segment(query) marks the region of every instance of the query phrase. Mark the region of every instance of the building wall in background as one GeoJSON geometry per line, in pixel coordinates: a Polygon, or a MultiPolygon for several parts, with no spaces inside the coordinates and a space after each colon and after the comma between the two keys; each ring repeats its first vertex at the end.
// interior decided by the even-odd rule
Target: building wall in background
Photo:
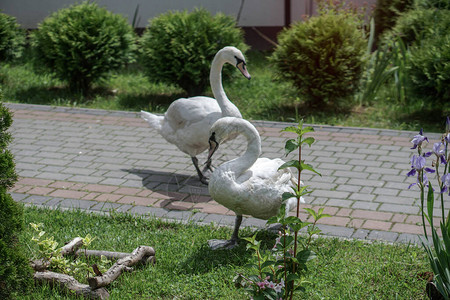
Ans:
{"type": "MultiPolygon", "coordinates": [[[[242,4],[243,4],[238,23],[246,31],[246,38],[251,40],[259,46],[255,48],[271,48],[270,43],[262,37],[261,33],[272,39],[276,39],[276,34],[286,23],[285,0],[163,0],[95,0],[99,5],[105,7],[112,12],[124,15],[131,23],[138,7],[138,17],[134,27],[141,28],[147,27],[149,19],[171,10],[186,10],[191,11],[197,7],[202,7],[214,14],[220,12],[237,18],[242,4]]],[[[22,27],[28,29],[34,29],[48,16],[59,9],[81,2],[76,0],[0,0],[0,10],[4,13],[14,16],[22,27]]],[[[314,14],[316,9],[315,0],[290,0],[290,15],[286,18],[293,22],[302,20],[303,16],[314,14]]],[[[358,5],[368,2],[374,4],[377,0],[349,0],[358,5]]]]}

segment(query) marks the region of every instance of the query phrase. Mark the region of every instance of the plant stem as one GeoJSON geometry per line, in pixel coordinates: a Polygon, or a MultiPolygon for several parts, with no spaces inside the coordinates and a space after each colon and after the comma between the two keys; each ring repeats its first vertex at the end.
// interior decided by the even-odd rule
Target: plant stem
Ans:
{"type": "Polygon", "coordinates": [[[425,237],[428,240],[426,229],[424,211],[424,187],[425,189],[423,182],[423,171],[420,171],[420,191],[421,207],[422,223],[425,237]]]}
{"type": "MultiPolygon", "coordinates": [[[[297,229],[294,233],[294,257],[296,257],[297,253],[298,234],[298,230],[297,229]]],[[[298,160],[301,165],[301,154],[302,150],[301,143],[301,137],[299,137],[298,160]]],[[[301,187],[301,169],[299,169],[298,174],[298,180],[297,184],[298,192],[300,191],[301,187]]],[[[299,218],[300,202],[300,196],[297,196],[297,202],[296,217],[299,218]]],[[[291,300],[293,299],[294,287],[294,281],[292,281],[292,286],[290,298],[291,300]]],[[[296,263],[293,263],[293,269],[292,273],[295,274],[296,270],[296,263]]]]}

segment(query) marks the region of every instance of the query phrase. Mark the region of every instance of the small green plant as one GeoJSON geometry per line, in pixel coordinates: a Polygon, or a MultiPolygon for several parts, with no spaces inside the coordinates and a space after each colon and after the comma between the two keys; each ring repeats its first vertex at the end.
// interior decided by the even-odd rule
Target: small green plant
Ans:
{"type": "Polygon", "coordinates": [[[73,91],[82,92],[85,96],[89,91],[94,83],[107,76],[108,72],[123,66],[127,63],[133,61],[135,46],[135,33],[124,17],[110,12],[104,8],[99,7],[96,3],[84,2],[58,11],[47,17],[31,35],[32,45],[35,51],[37,69],[45,68],[44,70],[53,74],[58,78],[66,82],[73,91]]]}
{"type": "Polygon", "coordinates": [[[344,13],[340,11],[327,8],[320,12],[318,16],[312,17],[303,22],[299,22],[284,30],[278,36],[278,45],[271,58],[277,70],[278,77],[292,82],[299,92],[302,100],[321,108],[325,105],[337,108],[346,106],[347,97],[353,95],[358,89],[358,84],[361,77],[366,57],[367,42],[358,16],[350,12],[344,13]]]}
{"type": "MultiPolygon", "coordinates": [[[[186,91],[189,96],[199,95],[208,87],[209,79],[210,65],[216,53],[225,46],[235,46],[244,53],[248,47],[243,40],[243,31],[237,27],[234,19],[221,13],[214,16],[204,9],[197,9],[190,13],[186,11],[180,12],[168,12],[150,20],[149,24],[140,41],[141,59],[147,75],[151,81],[177,85],[186,91]]],[[[225,67],[226,74],[230,74],[230,70],[225,67]]]]}
{"type": "Polygon", "coordinates": [[[365,73],[361,81],[361,91],[356,95],[356,99],[359,103],[359,105],[372,105],[377,97],[380,90],[383,86],[391,84],[395,87],[392,90],[393,96],[399,103],[406,104],[408,78],[407,77],[407,69],[406,69],[409,52],[402,40],[399,38],[395,41],[393,41],[389,44],[384,44],[379,46],[378,49],[370,53],[370,42],[368,49],[370,58],[366,67],[365,73]]]}
{"type": "Polygon", "coordinates": [[[298,180],[292,192],[283,193],[283,202],[293,197],[297,199],[297,205],[296,216],[287,216],[285,209],[287,205],[283,204],[278,215],[268,219],[267,224],[281,223],[281,229],[273,247],[270,251],[261,251],[261,241],[256,240],[256,234],[246,239],[249,243],[246,248],[253,251],[256,263],[246,266],[254,274],[247,276],[239,273],[236,282],[245,287],[248,293],[252,295],[253,299],[293,299],[294,294],[305,290],[304,286],[307,282],[305,276],[308,270],[306,263],[317,256],[310,248],[313,236],[318,234],[322,231],[315,225],[321,218],[331,216],[323,213],[323,207],[316,211],[310,208],[303,208],[313,219],[312,223],[301,220],[299,216],[300,210],[300,201],[303,196],[311,193],[306,185],[301,184],[301,175],[304,170],[311,171],[320,175],[313,167],[302,160],[301,149],[304,144],[311,146],[316,140],[312,137],[304,137],[308,133],[315,130],[311,127],[303,127],[302,120],[297,127],[287,127],[282,131],[291,132],[297,134],[297,138],[287,140],[285,146],[286,155],[298,149],[298,160],[292,160],[283,164],[279,169],[293,167],[298,170],[298,180]],[[302,229],[306,229],[306,235],[302,237],[299,233],[302,229]]]}
{"type": "Polygon", "coordinates": [[[0,61],[16,58],[21,56],[25,42],[25,33],[16,22],[16,18],[0,12],[0,61]]]}
{"type": "MultiPolygon", "coordinates": [[[[43,229],[43,224],[29,223],[34,230],[34,234],[31,240],[36,243],[38,247],[37,253],[36,254],[37,258],[49,263],[49,269],[53,271],[70,275],[81,281],[87,281],[88,277],[94,274],[89,258],[86,254],[87,249],[95,238],[88,234],[83,239],[83,244],[81,252],[85,254],[85,261],[81,260],[80,257],[72,261],[65,257],[61,253],[61,248],[58,248],[58,242],[55,241],[53,236],[49,237],[45,237],[46,233],[43,229]]],[[[97,266],[101,272],[107,272],[107,267],[105,267],[111,263],[106,257],[102,256],[100,262],[97,266]]]]}
{"type": "Polygon", "coordinates": [[[450,299],[450,213],[445,214],[445,209],[444,194],[450,195],[450,177],[449,168],[450,154],[449,150],[450,136],[450,118],[447,116],[445,132],[442,136],[441,141],[434,143],[432,152],[424,152],[424,141],[428,142],[428,138],[424,136],[422,129],[411,141],[414,146],[410,149],[417,149],[417,155],[413,155],[411,159],[411,169],[406,176],[417,176],[417,181],[408,187],[418,185],[420,192],[421,214],[425,239],[421,241],[426,252],[432,269],[434,273],[433,282],[436,288],[445,299],[450,299]],[[438,234],[434,224],[435,192],[427,176],[427,173],[436,173],[436,177],[440,201],[441,215],[441,219],[440,226],[442,239],[438,234]],[[435,169],[426,167],[426,158],[431,156],[435,157],[432,164],[435,169]],[[431,241],[428,237],[425,218],[431,228],[431,241]],[[426,187],[428,191],[425,198],[425,193],[426,187]],[[434,251],[431,247],[434,246],[434,251]]]}

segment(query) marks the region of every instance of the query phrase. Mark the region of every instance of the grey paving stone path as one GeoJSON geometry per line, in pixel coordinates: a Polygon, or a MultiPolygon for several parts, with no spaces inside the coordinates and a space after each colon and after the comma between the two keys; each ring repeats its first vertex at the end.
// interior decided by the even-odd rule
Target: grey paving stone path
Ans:
{"type": "MultiPolygon", "coordinates": [[[[21,178],[11,191],[15,200],[26,204],[64,209],[77,208],[89,211],[108,212],[112,210],[135,214],[148,215],[173,220],[234,225],[234,213],[217,203],[209,196],[207,187],[199,182],[189,157],[167,142],[153,130],[134,112],[112,111],[6,103],[15,115],[11,131],[14,138],[11,148],[16,160],[16,170],[21,178]]],[[[417,132],[312,125],[317,142],[310,148],[304,148],[303,158],[322,173],[322,177],[312,173],[303,172],[303,181],[314,189],[304,206],[316,209],[322,207],[333,217],[321,219],[320,226],[324,234],[333,236],[394,242],[417,242],[422,231],[417,190],[406,188],[416,179],[405,177],[410,168],[411,146],[410,140],[417,132]]],[[[284,143],[288,137],[281,129],[294,124],[277,122],[251,121],[259,130],[262,140],[262,156],[271,158],[284,157],[284,143]]],[[[222,146],[214,161],[215,166],[244,152],[245,143],[241,137],[222,146]]],[[[266,221],[246,217],[242,225],[263,228],[266,221]]],[[[440,138],[439,133],[427,134],[431,144],[440,138]]],[[[204,153],[198,158],[203,163],[206,158],[204,153]]],[[[450,199],[447,195],[444,203],[448,207],[450,199]]],[[[435,216],[440,211],[437,206],[435,216]]]]}

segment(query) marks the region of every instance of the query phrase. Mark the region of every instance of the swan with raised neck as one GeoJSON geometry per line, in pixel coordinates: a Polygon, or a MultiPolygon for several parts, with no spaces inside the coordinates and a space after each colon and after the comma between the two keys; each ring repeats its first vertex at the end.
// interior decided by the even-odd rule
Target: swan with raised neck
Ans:
{"type": "Polygon", "coordinates": [[[223,65],[227,62],[231,64],[235,63],[236,66],[246,78],[250,79],[251,78],[245,67],[245,62],[236,55],[240,52],[237,48],[229,46],[224,48],[217,52],[212,62],[210,72],[210,83],[213,95],[221,109],[222,113],[222,116],[231,116],[243,118],[241,114],[237,107],[229,100],[223,88],[222,81],[222,73],[223,65]]]}
{"type": "Polygon", "coordinates": [[[218,51],[215,56],[211,64],[210,73],[210,85],[215,98],[200,96],[178,99],[171,103],[164,116],[152,114],[141,110],[141,117],[148,122],[151,127],[158,131],[165,140],[178,147],[178,149],[190,156],[201,182],[207,184],[207,178],[202,174],[207,169],[211,170],[211,160],[207,161],[206,166],[203,172],[199,169],[197,155],[205,151],[208,147],[209,130],[215,121],[224,116],[232,116],[242,118],[241,114],[237,108],[227,97],[223,88],[221,72],[224,64],[228,63],[236,66],[247,79],[251,78],[246,68],[245,58],[240,50],[234,47],[228,46],[218,51]]]}

